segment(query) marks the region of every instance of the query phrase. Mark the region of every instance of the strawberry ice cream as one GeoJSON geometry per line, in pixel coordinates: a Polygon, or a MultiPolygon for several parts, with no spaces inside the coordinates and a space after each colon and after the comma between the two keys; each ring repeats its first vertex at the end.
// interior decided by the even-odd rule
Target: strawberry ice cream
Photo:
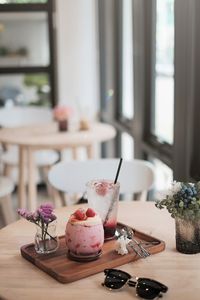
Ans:
{"type": "Polygon", "coordinates": [[[68,249],[72,255],[81,256],[86,256],[93,255],[99,253],[102,247],[104,240],[104,232],[102,222],[99,216],[90,208],[88,208],[87,211],[80,209],[77,210],[71,215],[66,227],[66,232],[65,236],[66,242],[68,249]]]}

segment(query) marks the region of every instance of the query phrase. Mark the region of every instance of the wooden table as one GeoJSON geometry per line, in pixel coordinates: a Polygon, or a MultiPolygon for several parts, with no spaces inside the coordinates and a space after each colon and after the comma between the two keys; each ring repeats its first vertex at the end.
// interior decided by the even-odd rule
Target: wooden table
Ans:
{"type": "Polygon", "coordinates": [[[18,195],[19,207],[28,207],[33,211],[36,207],[37,193],[35,175],[36,168],[33,154],[35,150],[49,149],[61,151],[68,148],[72,148],[73,158],[77,159],[77,147],[86,147],[88,158],[93,158],[95,144],[107,141],[115,137],[116,132],[113,126],[103,123],[96,123],[92,124],[90,129],[85,131],[77,131],[59,132],[57,128],[57,124],[52,122],[53,123],[44,124],[37,126],[30,125],[25,127],[11,128],[5,128],[0,130],[0,142],[12,145],[17,145],[19,148],[19,176],[18,195]],[[25,170],[26,165],[28,168],[28,200],[26,204],[26,201],[25,170]],[[25,163],[26,155],[27,153],[27,164],[25,163]]]}
{"type": "MultiPolygon", "coordinates": [[[[103,272],[97,274],[68,284],[61,284],[20,256],[20,246],[32,242],[35,232],[35,226],[25,220],[20,220],[0,230],[0,297],[11,300],[18,299],[22,300],[41,299],[86,300],[99,300],[103,299],[116,300],[124,299],[129,300],[137,299],[134,288],[127,287],[120,291],[114,292],[107,290],[100,285],[104,277],[103,272]]],[[[146,259],[140,259],[134,262],[118,267],[123,270],[140,277],[148,277],[156,279],[164,283],[169,287],[169,291],[163,297],[163,299],[182,300],[200,300],[200,254],[191,255],[181,254],[175,250],[175,231],[174,221],[166,211],[161,211],[156,208],[152,202],[131,202],[126,201],[120,202],[119,215],[118,220],[134,227],[139,230],[163,240],[166,242],[166,250],[151,256],[146,259]]],[[[66,222],[69,216],[77,207],[74,206],[55,210],[58,217],[58,235],[64,234],[66,222]]]]}

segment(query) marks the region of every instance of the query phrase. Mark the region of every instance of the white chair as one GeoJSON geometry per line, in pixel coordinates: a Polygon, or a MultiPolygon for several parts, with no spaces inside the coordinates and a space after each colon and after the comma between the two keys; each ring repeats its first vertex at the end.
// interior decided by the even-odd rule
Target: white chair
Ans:
{"type": "MultiPolygon", "coordinates": [[[[53,119],[51,110],[48,108],[33,107],[18,107],[4,108],[0,109],[0,126],[12,128],[18,126],[22,126],[34,124],[43,124],[49,122],[53,119]]],[[[12,178],[17,184],[17,177],[18,177],[16,169],[14,173],[12,170],[18,166],[18,148],[15,146],[6,146],[7,150],[3,152],[1,156],[1,160],[3,165],[4,173],[5,176],[12,176],[12,178]]],[[[59,157],[58,153],[52,150],[46,150],[44,151],[37,151],[35,154],[35,160],[38,167],[42,169],[44,173],[47,173],[48,168],[52,165],[57,161],[58,161],[59,157]]],[[[38,181],[40,180],[38,175],[38,181]]]]}
{"type": "Polygon", "coordinates": [[[15,219],[15,218],[13,209],[11,201],[11,193],[12,193],[14,189],[14,185],[12,181],[9,178],[3,177],[0,176],[0,201],[1,209],[3,214],[4,222],[6,225],[16,220],[15,219]]]}
{"type": "MultiPolygon", "coordinates": [[[[59,191],[67,193],[76,193],[80,192],[83,194],[86,189],[86,182],[95,179],[109,179],[114,181],[119,163],[119,159],[99,159],[97,160],[77,161],[65,162],[61,162],[53,166],[50,170],[48,177],[50,183],[53,187],[59,191]]],[[[147,192],[152,186],[154,182],[154,172],[152,164],[146,161],[140,160],[133,160],[129,161],[123,161],[121,167],[120,174],[119,172],[118,182],[120,182],[120,194],[137,194],[137,200],[145,200],[147,197],[147,192]]]]}

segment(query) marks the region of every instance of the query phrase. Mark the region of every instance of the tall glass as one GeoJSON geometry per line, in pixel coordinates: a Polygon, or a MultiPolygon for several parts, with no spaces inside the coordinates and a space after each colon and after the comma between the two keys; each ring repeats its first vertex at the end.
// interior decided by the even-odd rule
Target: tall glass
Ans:
{"type": "Polygon", "coordinates": [[[117,182],[115,185],[114,182],[110,180],[92,180],[86,184],[87,190],[88,205],[96,211],[100,216],[102,220],[104,228],[104,236],[105,240],[112,239],[115,235],[116,228],[117,224],[117,216],[119,197],[120,184],[117,182]]]}

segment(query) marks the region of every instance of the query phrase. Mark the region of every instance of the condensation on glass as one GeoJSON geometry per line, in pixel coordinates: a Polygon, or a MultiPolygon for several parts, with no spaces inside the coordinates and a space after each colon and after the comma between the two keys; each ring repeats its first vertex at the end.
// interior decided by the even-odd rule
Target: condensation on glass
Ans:
{"type": "Polygon", "coordinates": [[[154,106],[152,128],[153,133],[157,136],[159,140],[172,144],[173,142],[174,111],[174,0],[157,0],[156,11],[156,32],[155,65],[155,78],[154,87],[155,93],[154,106]]]}

